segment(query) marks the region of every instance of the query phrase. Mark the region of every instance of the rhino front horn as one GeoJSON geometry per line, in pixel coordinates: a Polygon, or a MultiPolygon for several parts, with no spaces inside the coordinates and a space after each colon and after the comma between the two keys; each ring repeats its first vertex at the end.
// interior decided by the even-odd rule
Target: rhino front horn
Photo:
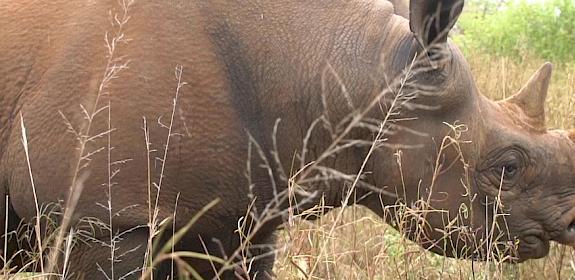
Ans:
{"type": "Polygon", "coordinates": [[[525,115],[530,118],[531,124],[539,128],[544,128],[545,124],[545,101],[550,82],[553,65],[547,61],[532,76],[524,87],[520,89],[518,93],[510,97],[505,101],[516,105],[521,108],[525,115]]]}

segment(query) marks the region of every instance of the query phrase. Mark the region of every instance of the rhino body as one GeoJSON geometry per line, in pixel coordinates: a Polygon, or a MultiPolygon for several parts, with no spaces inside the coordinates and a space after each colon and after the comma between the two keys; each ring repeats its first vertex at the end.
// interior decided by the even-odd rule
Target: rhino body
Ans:
{"type": "MultiPolygon", "coordinates": [[[[298,214],[315,205],[339,206],[353,180],[343,176],[311,180],[334,170],[352,176],[362,171],[361,182],[354,190],[359,203],[384,216],[383,207],[400,204],[412,206],[424,200],[436,211],[424,216],[423,235],[417,235],[417,218],[408,223],[404,233],[428,249],[449,256],[486,258],[485,232],[492,229],[504,242],[519,240],[516,252],[505,252],[517,261],[546,256],[550,239],[569,244],[574,240],[570,224],[575,217],[574,145],[567,132],[545,130],[543,105],[552,66],[545,64],[516,96],[501,102],[490,101],[478,92],[465,59],[445,35],[461,11],[462,1],[411,1],[410,20],[394,14],[393,5],[386,1],[247,1],[151,1],[135,3],[128,8],[129,22],[112,25],[109,14],[124,18],[117,1],[60,1],[40,2],[21,0],[0,3],[0,177],[2,196],[10,196],[7,206],[2,198],[0,213],[10,212],[10,230],[19,220],[31,221],[36,214],[35,194],[39,205],[70,202],[76,182],[82,186],[71,226],[88,216],[109,222],[109,212],[104,206],[111,200],[114,232],[132,229],[116,244],[119,256],[130,248],[138,248],[114,266],[114,278],[142,266],[148,237],[149,205],[157,206],[158,221],[176,214],[175,231],[187,224],[205,205],[216,199],[220,201],[196,222],[175,249],[209,253],[216,256],[232,255],[239,245],[238,222],[276,210],[251,238],[251,256],[270,251],[258,245],[273,243],[273,232],[286,220],[286,208],[298,214]],[[415,96],[393,118],[407,120],[386,128],[386,141],[373,151],[363,142],[372,142],[392,100],[402,90],[415,96]],[[446,219],[457,219],[472,235],[438,233],[446,229],[446,219]],[[362,123],[337,140],[332,136],[366,108],[362,123]],[[336,141],[342,146],[350,140],[363,140],[326,158],[321,156],[336,141]],[[459,125],[460,144],[442,147],[443,140],[459,125]],[[128,66],[102,87],[107,71],[112,66],[128,66]],[[113,50],[106,48],[105,33],[108,39],[123,33],[128,41],[118,41],[113,50]],[[300,179],[297,190],[288,190],[289,177],[300,179]],[[474,215],[460,217],[461,204],[475,211],[474,215]],[[502,224],[491,222],[499,214],[510,217],[502,224]],[[308,178],[292,177],[302,166],[308,178]],[[155,197],[157,184],[161,186],[157,203],[149,197],[155,197]],[[415,74],[402,80],[410,66],[415,74]],[[495,198],[501,199],[501,208],[493,207],[495,198]],[[294,199],[279,199],[287,191],[294,199]],[[168,132],[172,135],[164,156],[168,132]],[[82,150],[82,138],[91,137],[82,150]],[[305,169],[320,157],[322,162],[305,169]],[[174,67],[182,71],[174,78],[174,67]],[[27,142],[23,145],[23,126],[27,142]]],[[[111,276],[108,247],[77,243],[69,260],[72,276],[100,280],[97,263],[111,276]]],[[[273,256],[256,259],[250,273],[270,276],[273,256]]],[[[192,259],[188,263],[206,278],[214,277],[211,264],[192,259]]],[[[109,232],[98,230],[93,237],[108,241],[109,232]]]]}

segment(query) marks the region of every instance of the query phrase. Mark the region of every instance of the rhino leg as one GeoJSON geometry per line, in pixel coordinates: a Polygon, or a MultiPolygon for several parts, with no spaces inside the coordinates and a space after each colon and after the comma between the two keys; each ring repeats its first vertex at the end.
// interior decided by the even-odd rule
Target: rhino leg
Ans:
{"type": "MultiPolygon", "coordinates": [[[[18,235],[21,231],[22,219],[16,214],[9,201],[6,204],[7,188],[2,187],[0,190],[0,257],[0,265],[16,269],[21,269],[26,264],[30,262],[31,260],[26,252],[31,252],[34,245],[34,240],[29,240],[32,242],[18,242],[18,235]],[[5,255],[7,257],[6,264],[3,256],[5,255]]],[[[39,267],[37,269],[30,267],[31,270],[37,270],[39,267]]]]}
{"type": "MultiPolygon", "coordinates": [[[[272,271],[275,258],[275,235],[273,231],[268,231],[258,234],[252,238],[248,247],[238,250],[241,246],[238,241],[237,235],[233,233],[233,229],[229,229],[230,234],[226,236],[218,236],[211,238],[211,243],[208,238],[203,238],[203,241],[193,238],[186,241],[187,245],[178,249],[185,251],[191,251],[206,254],[206,248],[209,255],[215,256],[229,260],[236,264],[234,268],[228,269],[222,272],[221,268],[218,264],[194,259],[188,259],[188,264],[201,274],[204,279],[210,279],[214,278],[225,279],[274,279],[272,271]],[[205,249],[194,246],[188,246],[192,243],[196,245],[203,243],[206,245],[205,249]],[[216,277],[216,271],[221,273],[219,277],[216,277]],[[233,252],[237,255],[232,256],[233,252]]],[[[197,236],[194,233],[189,236],[197,236]]]]}
{"type": "MultiPolygon", "coordinates": [[[[72,251],[70,257],[70,269],[68,274],[73,279],[106,279],[101,270],[105,272],[110,279],[135,279],[139,279],[142,273],[141,269],[143,265],[148,235],[148,230],[138,229],[124,235],[115,245],[117,249],[114,254],[119,259],[114,263],[113,270],[113,278],[110,259],[111,253],[110,248],[94,242],[82,243],[84,242],[78,242],[72,251]]],[[[110,243],[106,238],[100,238],[103,242],[110,243]]]]}
{"type": "Polygon", "coordinates": [[[259,241],[259,245],[263,245],[263,247],[253,250],[254,254],[263,257],[254,262],[253,267],[251,274],[252,277],[249,279],[274,279],[273,268],[274,263],[276,254],[275,255],[276,245],[275,247],[276,240],[276,236],[273,232],[265,236],[261,237],[259,241]]]}
{"type": "MultiPolygon", "coordinates": [[[[254,261],[243,266],[239,264],[236,269],[226,271],[221,275],[220,279],[274,279],[272,270],[275,259],[275,237],[273,233],[260,234],[252,240],[250,247],[245,249],[247,256],[256,257],[254,261]],[[249,266],[249,276],[245,276],[245,266],[249,266]]],[[[111,278],[110,257],[110,248],[96,243],[87,244],[79,243],[74,248],[70,257],[70,275],[72,279],[106,279],[99,267],[111,278]]],[[[121,260],[114,265],[114,280],[127,275],[124,279],[139,279],[142,273],[140,269],[143,264],[148,235],[147,230],[137,230],[124,236],[120,242],[116,243],[116,256],[122,256],[121,260]]],[[[179,273],[177,267],[172,267],[168,260],[154,268],[154,278],[165,279],[171,275],[178,277],[179,273]]],[[[213,264],[191,260],[189,265],[198,271],[205,280],[215,277],[213,264]]],[[[208,246],[210,253],[215,255],[224,248],[234,252],[237,247],[221,248],[231,244],[223,244],[219,242],[208,246]]],[[[108,242],[105,238],[101,238],[102,242],[108,242]]],[[[219,266],[214,269],[219,270],[219,266]]]]}
{"type": "Polygon", "coordinates": [[[275,279],[273,272],[273,268],[275,257],[276,246],[275,245],[276,239],[275,232],[260,234],[252,240],[250,247],[245,249],[249,256],[254,258],[254,261],[250,263],[242,263],[232,272],[237,279],[275,279]],[[249,276],[246,275],[246,267],[249,267],[249,276]]]}

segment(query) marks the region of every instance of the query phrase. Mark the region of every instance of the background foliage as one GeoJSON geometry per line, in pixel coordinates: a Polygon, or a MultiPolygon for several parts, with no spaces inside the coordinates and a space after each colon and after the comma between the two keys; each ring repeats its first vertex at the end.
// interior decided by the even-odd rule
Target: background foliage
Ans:
{"type": "Polygon", "coordinates": [[[535,56],[539,58],[549,60],[555,63],[575,62],[575,0],[554,0],[536,1],[518,0],[506,1],[484,0],[476,0],[467,2],[466,11],[459,20],[460,35],[456,36],[455,41],[465,50],[481,51],[491,55],[510,57],[521,62],[527,56],[535,56]]]}

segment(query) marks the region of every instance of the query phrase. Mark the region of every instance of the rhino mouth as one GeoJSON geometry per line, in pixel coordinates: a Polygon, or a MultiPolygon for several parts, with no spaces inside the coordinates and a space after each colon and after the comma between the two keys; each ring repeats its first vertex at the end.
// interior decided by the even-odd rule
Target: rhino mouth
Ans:
{"type": "Polygon", "coordinates": [[[555,241],[562,244],[570,246],[575,247],[575,220],[572,220],[563,231],[553,240],[555,241]]]}
{"type": "Polygon", "coordinates": [[[561,244],[573,247],[575,247],[575,217],[570,223],[563,227],[563,230],[554,233],[542,231],[543,232],[533,231],[529,232],[519,238],[520,242],[518,248],[519,262],[528,259],[534,259],[544,257],[548,254],[550,247],[550,241],[554,241],[561,244]]]}
{"type": "Polygon", "coordinates": [[[566,230],[566,232],[570,234],[574,234],[575,236],[575,220],[573,220],[568,226],[566,230]]]}
{"type": "Polygon", "coordinates": [[[549,236],[544,233],[531,233],[524,235],[519,238],[520,241],[517,249],[518,257],[515,261],[520,262],[530,259],[535,259],[545,257],[548,253],[550,249],[550,240],[554,241],[564,245],[575,247],[575,220],[567,225],[563,231],[554,236],[549,236]]]}
{"type": "Polygon", "coordinates": [[[507,240],[509,241],[501,241],[491,246],[485,243],[481,249],[476,249],[472,254],[467,257],[475,261],[486,261],[490,259],[506,262],[515,263],[520,263],[530,259],[535,259],[545,257],[548,253],[550,249],[550,239],[546,238],[544,234],[530,233],[520,237],[516,237],[515,241],[507,240]]]}
{"type": "Polygon", "coordinates": [[[524,243],[519,245],[518,251],[520,260],[521,261],[528,259],[535,259],[545,257],[548,253],[550,248],[550,244],[549,239],[541,235],[528,235],[520,239],[524,243]]]}

